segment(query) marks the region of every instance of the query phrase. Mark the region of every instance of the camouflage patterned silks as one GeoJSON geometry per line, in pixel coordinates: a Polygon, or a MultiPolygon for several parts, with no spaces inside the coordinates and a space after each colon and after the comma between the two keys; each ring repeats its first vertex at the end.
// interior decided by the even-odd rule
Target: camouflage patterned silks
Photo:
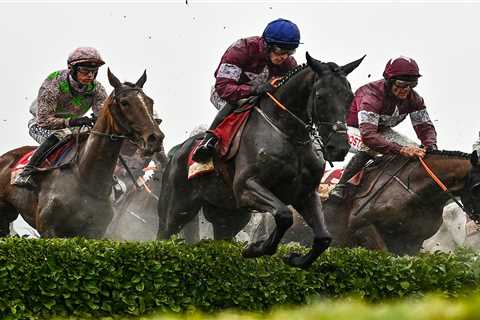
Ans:
{"type": "Polygon", "coordinates": [[[43,83],[39,90],[38,97],[30,109],[30,111],[34,117],[29,123],[29,126],[35,124],[42,128],[49,130],[56,130],[68,127],[68,119],[77,118],[84,115],[91,109],[96,114],[100,109],[107,96],[106,92],[102,85],[96,80],[91,85],[82,85],[73,79],[69,74],[69,70],[62,70],[51,73],[43,83]]]}

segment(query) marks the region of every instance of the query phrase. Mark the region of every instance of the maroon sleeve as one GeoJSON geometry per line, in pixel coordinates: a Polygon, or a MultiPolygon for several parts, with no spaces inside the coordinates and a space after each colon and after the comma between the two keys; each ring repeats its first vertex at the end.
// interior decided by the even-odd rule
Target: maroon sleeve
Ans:
{"type": "Polygon", "coordinates": [[[382,154],[395,154],[399,153],[402,146],[396,143],[387,141],[378,131],[378,125],[380,117],[380,112],[383,107],[383,103],[382,100],[375,96],[367,94],[361,98],[358,115],[359,129],[363,143],[369,147],[369,148],[382,154]]]}
{"type": "Polygon", "coordinates": [[[431,145],[437,145],[437,134],[433,124],[426,109],[423,98],[422,98],[415,93],[415,111],[410,113],[410,118],[414,129],[417,135],[423,146],[427,147],[431,145]]]}
{"type": "Polygon", "coordinates": [[[217,69],[215,74],[216,80],[215,85],[215,89],[221,98],[229,102],[245,98],[251,95],[251,86],[246,84],[240,84],[239,81],[243,71],[242,69],[249,57],[247,44],[245,40],[241,39],[228,48],[222,57],[220,64],[217,69]]]}

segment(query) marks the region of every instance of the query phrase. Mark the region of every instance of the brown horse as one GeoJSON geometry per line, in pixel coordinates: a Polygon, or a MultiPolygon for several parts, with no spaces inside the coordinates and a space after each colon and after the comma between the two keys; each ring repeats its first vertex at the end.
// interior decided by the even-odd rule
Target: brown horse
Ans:
{"type": "MultiPolygon", "coordinates": [[[[413,254],[418,253],[424,240],[430,238],[437,230],[442,222],[442,214],[443,208],[450,197],[435,183],[422,166],[418,159],[409,159],[399,156],[387,156],[370,169],[366,170],[359,187],[350,186],[349,193],[350,199],[340,204],[327,200],[324,204],[326,222],[333,239],[332,245],[341,246],[362,246],[372,249],[389,251],[398,254],[413,254]]],[[[470,155],[457,151],[430,151],[424,159],[433,171],[447,187],[454,196],[465,196],[465,185],[471,169],[470,155]]]]}
{"type": "Polygon", "coordinates": [[[89,238],[101,238],[113,216],[113,211],[110,199],[113,181],[112,176],[123,141],[128,139],[134,142],[146,153],[160,151],[164,136],[153,118],[153,100],[143,93],[142,88],[146,80],[145,72],[136,83],[121,83],[108,69],[108,79],[114,90],[104,104],[95,125],[87,137],[79,137],[77,160],[65,167],[37,173],[36,180],[39,186],[38,190],[32,191],[14,186],[10,184],[11,169],[22,155],[35,147],[22,147],[8,152],[0,157],[0,236],[7,236],[10,224],[20,213],[27,222],[38,230],[42,237],[64,237],[83,236],[89,238]]]}

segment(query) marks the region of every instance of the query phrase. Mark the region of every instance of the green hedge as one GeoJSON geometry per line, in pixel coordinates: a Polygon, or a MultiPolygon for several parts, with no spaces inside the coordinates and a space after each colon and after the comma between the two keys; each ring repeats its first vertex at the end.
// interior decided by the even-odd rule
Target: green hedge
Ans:
{"type": "MultiPolygon", "coordinates": [[[[272,312],[260,313],[242,312],[230,310],[214,314],[193,313],[180,315],[176,314],[155,313],[144,316],[120,316],[112,318],[120,320],[209,320],[297,320],[386,320],[467,320],[480,319],[480,296],[469,297],[459,300],[454,300],[432,296],[421,299],[403,299],[399,301],[377,304],[369,304],[361,301],[349,299],[338,301],[328,301],[318,302],[307,306],[288,308],[275,308],[272,312]]],[[[113,320],[110,318],[102,318],[106,320],[113,320]]],[[[74,317],[68,320],[76,320],[74,317]]]]}
{"type": "Polygon", "coordinates": [[[413,257],[396,257],[385,254],[360,249],[348,250],[330,249],[307,271],[289,267],[281,261],[281,256],[293,248],[282,247],[278,256],[255,259],[245,259],[241,257],[242,244],[207,241],[194,246],[187,245],[180,241],[146,242],[129,242],[95,241],[80,239],[31,240],[18,238],[0,239],[0,317],[9,319],[36,318],[47,317],[51,315],[105,316],[111,314],[141,314],[155,310],[173,312],[200,310],[210,312],[228,308],[256,311],[266,310],[276,305],[291,305],[302,304],[318,297],[336,297],[355,295],[371,301],[408,295],[421,296],[426,292],[437,291],[448,296],[458,296],[467,288],[475,287],[479,282],[479,264],[475,255],[467,252],[457,255],[436,254],[413,257]]]}

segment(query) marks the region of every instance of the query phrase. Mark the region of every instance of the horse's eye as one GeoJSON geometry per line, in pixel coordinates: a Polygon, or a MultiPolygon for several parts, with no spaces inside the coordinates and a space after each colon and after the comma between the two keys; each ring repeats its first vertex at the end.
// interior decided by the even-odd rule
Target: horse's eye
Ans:
{"type": "Polygon", "coordinates": [[[120,103],[122,106],[127,107],[128,106],[128,102],[126,100],[122,100],[120,103]]]}

